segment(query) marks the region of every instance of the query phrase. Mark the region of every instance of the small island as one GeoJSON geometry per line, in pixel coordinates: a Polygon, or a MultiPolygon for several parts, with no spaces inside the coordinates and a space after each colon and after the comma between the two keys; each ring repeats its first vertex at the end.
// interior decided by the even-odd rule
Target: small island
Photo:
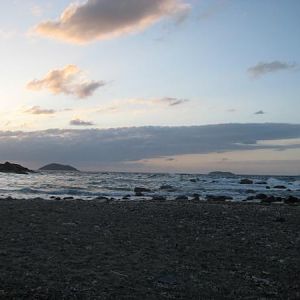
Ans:
{"type": "Polygon", "coordinates": [[[207,175],[212,176],[219,176],[230,177],[237,176],[233,173],[229,172],[217,171],[213,171],[215,172],[211,172],[207,175]]]}
{"type": "Polygon", "coordinates": [[[7,173],[24,174],[33,173],[33,171],[29,169],[18,164],[11,163],[9,162],[5,162],[4,164],[0,164],[0,172],[3,173],[7,173]]]}
{"type": "Polygon", "coordinates": [[[46,165],[39,169],[41,171],[65,171],[80,172],[77,169],[69,165],[65,165],[56,163],[54,163],[46,165]]]}

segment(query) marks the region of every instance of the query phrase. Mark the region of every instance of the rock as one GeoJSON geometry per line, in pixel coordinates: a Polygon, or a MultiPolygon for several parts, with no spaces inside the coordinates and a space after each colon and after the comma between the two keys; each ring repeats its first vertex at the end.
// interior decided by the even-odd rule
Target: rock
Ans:
{"type": "Polygon", "coordinates": [[[147,188],[141,187],[135,187],[134,192],[137,193],[151,192],[151,190],[147,188]]]}
{"type": "Polygon", "coordinates": [[[33,171],[20,165],[7,162],[3,163],[5,164],[0,164],[0,172],[4,173],[8,173],[23,174],[33,173],[33,171]]]}
{"type": "Polygon", "coordinates": [[[199,201],[200,199],[200,195],[196,193],[192,195],[193,199],[191,200],[195,201],[199,201]]]}
{"type": "Polygon", "coordinates": [[[188,199],[188,197],[184,195],[180,195],[176,197],[175,200],[179,200],[180,202],[180,200],[187,201],[188,199]]]}
{"type": "Polygon", "coordinates": [[[246,198],[246,201],[251,201],[256,199],[256,197],[254,196],[250,196],[246,198]]]}
{"type": "Polygon", "coordinates": [[[284,200],[284,203],[289,204],[293,204],[300,203],[300,199],[296,197],[292,196],[290,196],[284,200]]]}
{"type": "Polygon", "coordinates": [[[221,195],[222,196],[214,195],[207,195],[206,198],[208,201],[220,201],[233,200],[233,198],[229,196],[225,196],[221,195]]]}
{"type": "Polygon", "coordinates": [[[131,197],[131,195],[126,195],[121,199],[125,200],[129,200],[131,197]]]}
{"type": "Polygon", "coordinates": [[[94,199],[96,200],[100,200],[109,201],[109,198],[108,198],[104,196],[98,196],[98,197],[94,199]]]}
{"type": "Polygon", "coordinates": [[[244,184],[248,185],[253,184],[253,181],[249,179],[241,179],[240,182],[240,184],[244,184]]]}
{"type": "Polygon", "coordinates": [[[145,195],[141,192],[137,192],[136,191],[135,196],[140,197],[144,196],[145,195]]]}
{"type": "Polygon", "coordinates": [[[261,185],[267,185],[267,182],[265,181],[258,181],[260,182],[256,182],[256,184],[261,185]]]}
{"type": "Polygon", "coordinates": [[[273,189],[286,189],[288,188],[282,185],[278,185],[273,187],[275,188],[273,189]]]}
{"type": "Polygon", "coordinates": [[[272,188],[270,186],[266,186],[266,189],[270,190],[272,188]]]}
{"type": "Polygon", "coordinates": [[[265,194],[262,193],[258,194],[255,196],[256,199],[263,200],[268,198],[269,197],[265,194]]]}
{"type": "Polygon", "coordinates": [[[268,204],[272,203],[277,202],[277,201],[276,197],[272,196],[267,197],[266,199],[262,199],[261,202],[262,203],[268,204]]]}
{"type": "Polygon", "coordinates": [[[55,200],[61,200],[61,198],[59,197],[55,197],[55,200]]]}
{"type": "Polygon", "coordinates": [[[158,195],[154,195],[152,198],[152,200],[157,201],[166,201],[166,197],[164,196],[158,195]]]}
{"type": "Polygon", "coordinates": [[[80,172],[75,168],[71,166],[54,163],[50,164],[49,164],[45,166],[44,166],[38,170],[45,171],[69,171],[80,172]]]}
{"type": "Polygon", "coordinates": [[[162,185],[161,187],[160,185],[160,190],[173,191],[175,191],[177,189],[170,185],[162,185]]]}
{"type": "Polygon", "coordinates": [[[74,200],[74,197],[64,197],[63,200],[74,200]]]}
{"type": "Polygon", "coordinates": [[[190,179],[190,182],[195,183],[199,180],[196,179],[190,179]]]}

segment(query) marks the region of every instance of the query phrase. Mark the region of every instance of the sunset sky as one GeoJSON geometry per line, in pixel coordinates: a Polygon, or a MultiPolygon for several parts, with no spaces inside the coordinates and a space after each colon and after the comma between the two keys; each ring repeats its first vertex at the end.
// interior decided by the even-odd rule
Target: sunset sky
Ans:
{"type": "Polygon", "coordinates": [[[300,89],[300,0],[90,0],[86,1],[50,0],[3,0],[0,5],[0,78],[1,82],[0,97],[0,159],[19,161],[33,167],[50,162],[69,162],[83,169],[94,169],[144,171],[180,171],[205,172],[216,169],[229,170],[242,173],[255,173],[300,174],[300,89]],[[157,139],[157,150],[147,151],[147,143],[141,143],[142,150],[134,150],[127,145],[158,135],[149,128],[140,126],[154,126],[158,131],[168,125],[175,137],[177,130],[186,129],[186,139],[179,133],[177,142],[172,141],[173,148],[166,144],[164,139],[157,139]],[[102,149],[108,139],[114,140],[114,146],[133,155],[125,156],[110,152],[112,157],[91,155],[90,160],[86,157],[91,150],[102,149]],[[223,138],[223,129],[227,127],[228,138],[233,146],[223,147],[219,144],[206,150],[203,144],[211,143],[205,139],[211,133],[209,127],[201,125],[213,125],[216,131],[210,140],[223,138]],[[55,143],[79,153],[74,157],[48,151],[55,143]],[[258,124],[262,134],[247,136],[253,123],[258,124]],[[32,144],[39,146],[42,136],[43,140],[40,150],[45,154],[39,157],[33,154],[32,144]],[[238,148],[234,146],[240,143],[250,144],[254,147],[238,148]],[[234,128],[216,124],[236,123],[234,128]],[[191,126],[199,126],[199,137],[191,126]],[[92,143],[94,134],[98,141],[97,145],[92,143]],[[283,123],[295,124],[287,129],[283,123]],[[181,143],[189,143],[182,150],[181,143]]]}

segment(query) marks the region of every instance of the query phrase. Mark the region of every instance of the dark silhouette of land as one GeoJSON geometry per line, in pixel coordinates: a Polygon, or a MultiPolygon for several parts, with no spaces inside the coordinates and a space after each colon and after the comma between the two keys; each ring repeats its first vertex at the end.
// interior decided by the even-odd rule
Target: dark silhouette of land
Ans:
{"type": "Polygon", "coordinates": [[[4,173],[8,173],[25,174],[32,173],[33,171],[29,169],[18,164],[11,163],[9,162],[5,162],[4,164],[0,164],[0,172],[4,173]]]}
{"type": "Polygon", "coordinates": [[[53,164],[49,164],[45,166],[44,166],[38,170],[45,171],[73,171],[78,172],[80,171],[70,165],[66,165],[55,163],[51,163],[53,164]]]}

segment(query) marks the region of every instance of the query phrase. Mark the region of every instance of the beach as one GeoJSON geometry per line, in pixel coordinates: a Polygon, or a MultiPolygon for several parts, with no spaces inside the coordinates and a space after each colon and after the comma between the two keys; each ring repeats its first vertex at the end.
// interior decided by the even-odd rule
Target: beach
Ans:
{"type": "Polygon", "coordinates": [[[85,201],[75,200],[65,201],[1,199],[0,204],[0,225],[1,237],[0,262],[1,266],[0,279],[0,299],[7,299],[261,299],[300,299],[300,205],[189,201],[85,201]]]}

